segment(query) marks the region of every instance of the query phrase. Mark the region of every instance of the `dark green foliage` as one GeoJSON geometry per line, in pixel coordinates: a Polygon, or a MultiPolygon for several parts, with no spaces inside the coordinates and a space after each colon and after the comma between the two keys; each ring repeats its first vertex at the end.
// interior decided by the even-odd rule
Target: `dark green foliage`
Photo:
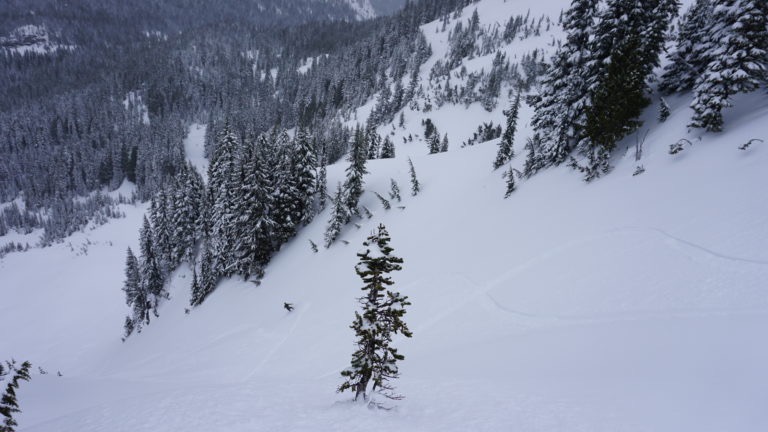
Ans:
{"type": "Polygon", "coordinates": [[[154,241],[154,234],[148,218],[144,217],[144,221],[140,234],[140,258],[139,260],[142,290],[146,295],[147,306],[143,319],[147,323],[149,323],[149,310],[153,311],[157,315],[157,307],[161,298],[165,298],[166,294],[164,290],[164,285],[165,281],[160,266],[154,241]]]}
{"type": "Polygon", "coordinates": [[[669,93],[687,91],[692,89],[698,77],[704,70],[708,62],[704,56],[706,45],[701,42],[706,41],[710,18],[713,12],[714,4],[713,0],[698,0],[681,16],[676,36],[676,46],[669,56],[671,61],[664,69],[659,88],[663,91],[669,93]]]}
{"type": "Polygon", "coordinates": [[[671,113],[670,108],[665,99],[661,97],[660,101],[659,112],[659,116],[658,118],[660,122],[664,122],[668,118],[671,113]]]}
{"type": "Polygon", "coordinates": [[[664,34],[672,18],[676,15],[679,5],[678,0],[657,0],[640,3],[628,0],[609,0],[595,31],[595,39],[591,54],[594,60],[589,79],[591,95],[591,102],[587,108],[584,129],[585,138],[578,146],[579,153],[586,158],[587,165],[581,169],[587,182],[608,172],[610,155],[620,140],[642,125],[638,118],[642,111],[651,101],[647,96],[647,79],[658,64],[664,41],[664,34]]]}
{"type": "Polygon", "coordinates": [[[319,167],[317,177],[316,188],[315,193],[318,203],[318,212],[319,212],[325,209],[327,201],[327,173],[325,152],[323,151],[320,158],[318,163],[319,167]]]}
{"type": "Polygon", "coordinates": [[[560,164],[570,159],[570,165],[585,173],[585,178],[593,179],[610,170],[608,162],[617,142],[640,126],[638,116],[649,103],[647,82],[654,68],[658,65],[667,27],[679,8],[678,0],[655,0],[644,2],[629,0],[608,0],[603,9],[598,11],[598,0],[574,0],[564,19],[563,26],[567,35],[566,41],[553,57],[552,67],[543,80],[541,93],[529,100],[536,110],[532,122],[535,137],[527,144],[528,156],[524,175],[529,176],[544,167],[560,164]],[[582,166],[569,156],[575,149],[588,166],[582,166]]]}
{"type": "Polygon", "coordinates": [[[519,109],[521,97],[520,92],[518,92],[511,108],[503,113],[507,116],[506,128],[499,144],[499,148],[496,159],[493,165],[493,169],[498,169],[509,161],[514,157],[514,151],[513,147],[514,143],[514,136],[516,132],[519,113],[519,109]]]}
{"type": "MultiPolygon", "coordinates": [[[[394,283],[389,274],[394,271],[401,270],[402,259],[392,255],[393,249],[389,244],[390,238],[384,225],[379,225],[376,232],[364,242],[365,251],[357,254],[360,260],[355,270],[365,285],[361,288],[365,294],[358,299],[362,310],[355,313],[355,319],[350,327],[354,330],[357,338],[357,350],[353,353],[350,367],[340,373],[345,380],[338,388],[337,392],[350,391],[355,392],[355,401],[361,398],[367,402],[374,392],[391,399],[399,399],[403,397],[396,394],[390,381],[400,376],[397,362],[405,359],[391,344],[393,336],[399,334],[412,338],[412,334],[402,319],[406,312],[405,307],[411,305],[407,297],[390,289],[394,283]],[[371,382],[372,386],[369,394],[368,387],[371,382]]],[[[369,401],[377,406],[382,406],[377,401],[369,401]]]]}
{"type": "Polygon", "coordinates": [[[446,133],[443,137],[443,139],[440,145],[440,152],[447,152],[449,147],[449,142],[447,134],[446,133]]]}
{"type": "MultiPolygon", "coordinates": [[[[30,381],[30,376],[29,371],[32,365],[27,361],[23,362],[17,369],[15,361],[7,362],[8,369],[8,373],[13,372],[13,375],[7,385],[5,391],[0,399],[0,414],[3,418],[3,422],[0,428],[3,432],[15,432],[15,428],[18,424],[14,418],[14,414],[21,412],[18,403],[16,392],[19,389],[20,381],[30,381]]],[[[0,375],[2,375],[2,368],[0,368],[0,375]]]]}
{"type": "Polygon", "coordinates": [[[427,118],[427,119],[423,121],[424,129],[424,138],[425,140],[429,140],[435,133],[436,135],[436,128],[434,124],[430,118],[427,118]]]}
{"type": "Polygon", "coordinates": [[[346,206],[345,190],[343,189],[341,184],[339,184],[336,193],[333,198],[331,215],[325,235],[325,247],[329,248],[338,237],[343,226],[350,220],[350,216],[348,208],[346,206]]]}
{"type": "Polygon", "coordinates": [[[393,179],[391,179],[391,188],[389,193],[390,199],[396,199],[399,203],[401,200],[400,190],[397,182],[393,179]]]}
{"type": "Polygon", "coordinates": [[[721,0],[716,2],[702,41],[698,44],[703,47],[700,57],[705,65],[694,86],[695,98],[691,106],[695,112],[690,126],[714,132],[722,131],[723,125],[722,109],[732,106],[731,97],[736,94],[752,92],[763,86],[768,78],[768,6],[765,1],[753,0],[721,0]]]}
{"type": "Polygon", "coordinates": [[[218,283],[220,276],[213,270],[214,262],[214,258],[206,241],[202,247],[202,254],[200,272],[200,279],[197,284],[194,284],[195,280],[193,280],[192,293],[190,303],[191,306],[198,306],[214,291],[218,283]]]}
{"type": "Polygon", "coordinates": [[[375,192],[375,194],[382,204],[385,210],[387,210],[391,209],[391,205],[389,201],[378,193],[379,192],[375,192]]]}
{"type": "MultiPolygon", "coordinates": [[[[91,221],[120,216],[109,198],[92,199],[87,206],[72,200],[106,187],[114,191],[126,178],[137,186],[136,198],[146,201],[173,182],[186,164],[182,141],[192,123],[207,124],[206,151],[211,160],[216,150],[215,140],[227,122],[238,141],[246,142],[278,125],[287,129],[302,125],[317,136],[329,137],[327,159],[331,163],[347,151],[347,139],[338,139],[338,115],[355,109],[386,88],[394,89],[380,113],[383,119],[393,116],[415,97],[415,89],[405,88],[402,83],[415,76],[432,51],[419,26],[466,4],[468,0],[425,0],[412,3],[394,16],[363,22],[340,20],[354,16],[346,0],[233,2],[219,5],[213,13],[200,13],[206,2],[181,0],[135,4],[132,8],[117,0],[79,0],[76,13],[62,13],[58,4],[47,0],[7,0],[0,20],[3,37],[19,26],[31,24],[47,29],[51,44],[72,45],[78,49],[0,56],[0,91],[0,130],[4,131],[0,152],[0,177],[10,181],[0,181],[0,203],[24,196],[27,212],[23,221],[1,221],[0,231],[15,228],[46,228],[44,245],[65,237],[91,221]],[[296,73],[297,65],[309,56],[318,59],[307,74],[296,73]],[[258,59],[245,54],[259,52],[258,59]],[[279,71],[273,78],[269,71],[279,71]]],[[[25,41],[5,40],[1,44],[11,46],[25,41]]]]}
{"type": "Polygon", "coordinates": [[[142,324],[149,321],[149,305],[148,296],[144,286],[140,272],[140,264],[130,248],[128,248],[127,253],[125,271],[125,279],[123,288],[126,298],[126,303],[132,310],[132,316],[127,316],[125,321],[124,330],[124,337],[129,337],[135,329],[140,332],[142,324]]]}
{"type": "Polygon", "coordinates": [[[508,171],[506,171],[504,175],[506,178],[506,187],[505,198],[508,198],[516,189],[515,176],[517,172],[514,168],[510,167],[508,171]]]}
{"type": "Polygon", "coordinates": [[[395,148],[394,144],[390,138],[386,136],[382,145],[380,156],[381,159],[394,158],[395,156],[395,148]]]}
{"type": "Polygon", "coordinates": [[[411,182],[411,192],[412,196],[417,196],[421,189],[421,186],[416,174],[414,166],[411,159],[408,159],[409,165],[410,176],[411,182]]]}
{"type": "Polygon", "coordinates": [[[566,33],[566,40],[552,58],[552,66],[542,79],[540,93],[529,100],[535,111],[531,124],[534,130],[536,153],[535,161],[530,163],[530,170],[526,169],[526,175],[530,175],[546,166],[558,165],[566,161],[570,152],[582,141],[584,134],[583,129],[589,97],[587,80],[589,76],[587,70],[592,59],[592,50],[590,46],[590,35],[594,33],[594,23],[598,10],[598,0],[573,0],[570,7],[563,18],[563,28],[566,33]]]}
{"type": "Polygon", "coordinates": [[[428,139],[427,141],[428,145],[428,150],[429,154],[435,154],[440,152],[440,136],[439,134],[436,130],[428,139]]]}
{"type": "Polygon", "coordinates": [[[593,97],[591,106],[587,110],[587,121],[584,129],[590,145],[606,149],[610,154],[618,141],[638,127],[640,123],[637,119],[645,107],[649,104],[649,100],[645,95],[645,76],[633,67],[636,62],[635,57],[640,45],[640,37],[635,35],[628,35],[623,41],[622,47],[613,52],[610,63],[606,67],[605,73],[593,97]]]}
{"type": "Polygon", "coordinates": [[[350,164],[346,171],[347,177],[344,185],[346,202],[348,213],[352,215],[359,215],[358,202],[364,191],[364,183],[363,176],[368,173],[366,168],[367,152],[367,143],[364,132],[358,127],[356,131],[349,157],[350,164]]]}

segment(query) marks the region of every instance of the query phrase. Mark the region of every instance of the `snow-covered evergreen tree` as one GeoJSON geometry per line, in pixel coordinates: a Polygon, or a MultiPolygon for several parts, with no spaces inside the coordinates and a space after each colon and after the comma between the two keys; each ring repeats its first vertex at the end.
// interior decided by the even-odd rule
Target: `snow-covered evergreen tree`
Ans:
{"type": "Polygon", "coordinates": [[[401,200],[400,189],[397,183],[394,179],[391,179],[391,186],[389,194],[391,200],[392,199],[396,199],[399,203],[401,200]]]}
{"type": "Polygon", "coordinates": [[[30,381],[30,375],[29,371],[32,366],[30,362],[25,361],[17,368],[13,362],[9,362],[9,372],[13,371],[14,373],[8,383],[4,392],[0,398],[0,414],[3,418],[3,422],[0,428],[1,432],[14,432],[17,425],[14,415],[21,412],[16,393],[20,385],[20,381],[30,381]]]}
{"type": "Polygon", "coordinates": [[[710,26],[710,19],[714,7],[713,0],[696,0],[686,13],[681,16],[677,33],[675,50],[669,54],[670,62],[665,68],[658,89],[668,93],[686,91],[691,90],[695,84],[697,79],[703,72],[707,64],[703,56],[706,46],[703,42],[707,40],[707,33],[710,26]]]}
{"type": "Polygon", "coordinates": [[[664,98],[661,98],[660,101],[659,112],[659,116],[658,118],[660,122],[664,122],[668,118],[671,113],[670,107],[664,98]]]}
{"type": "Polygon", "coordinates": [[[374,192],[374,193],[380,201],[385,210],[387,210],[391,209],[391,203],[385,198],[377,192],[374,192]]]}
{"type": "Polygon", "coordinates": [[[516,132],[521,96],[519,91],[510,109],[503,112],[506,116],[506,128],[502,136],[496,158],[493,165],[493,169],[498,169],[509,161],[514,157],[514,151],[513,147],[514,143],[514,136],[516,132]]]}
{"type": "Polygon", "coordinates": [[[349,221],[350,217],[349,210],[346,203],[345,191],[341,184],[339,184],[336,193],[333,198],[331,214],[325,234],[325,247],[329,248],[338,237],[343,226],[349,221]]]}
{"type": "Polygon", "coordinates": [[[199,306],[215,289],[220,277],[214,270],[214,258],[208,245],[205,241],[202,247],[202,252],[200,272],[200,277],[197,284],[193,282],[190,302],[191,306],[199,306]]]}
{"type": "Polygon", "coordinates": [[[394,336],[398,334],[408,337],[413,337],[403,318],[409,305],[408,297],[391,290],[393,283],[390,272],[401,270],[402,259],[393,255],[393,248],[389,245],[390,237],[384,225],[379,225],[376,231],[364,243],[365,250],[357,254],[360,260],[355,269],[363,282],[364,296],[358,299],[362,310],[355,313],[355,318],[351,326],[357,336],[357,350],[353,353],[350,367],[340,373],[345,380],[338,388],[337,392],[350,391],[355,392],[355,400],[361,399],[380,406],[380,403],[370,398],[373,393],[380,394],[391,399],[399,399],[403,397],[396,394],[390,381],[400,376],[397,361],[401,361],[405,358],[391,344],[394,336]],[[368,384],[372,384],[369,394],[368,384]]]}
{"type": "Polygon", "coordinates": [[[368,127],[366,130],[366,138],[368,155],[368,159],[375,159],[379,158],[380,150],[382,145],[382,141],[381,136],[378,135],[375,127],[368,127]]]}
{"type": "Polygon", "coordinates": [[[152,224],[154,237],[153,241],[156,254],[156,258],[160,267],[164,274],[166,274],[173,270],[172,248],[174,247],[172,235],[171,217],[174,209],[172,208],[173,200],[169,198],[166,188],[162,188],[152,200],[150,208],[150,220],[152,224]]]}
{"type": "Polygon", "coordinates": [[[149,324],[149,310],[153,310],[157,315],[157,307],[161,299],[166,297],[163,274],[159,265],[154,243],[154,233],[149,221],[145,215],[140,233],[140,255],[139,259],[141,280],[141,291],[146,292],[147,303],[146,312],[142,318],[149,324]]]}
{"type": "Polygon", "coordinates": [[[444,135],[440,145],[440,152],[447,152],[449,148],[449,142],[447,133],[444,135]]]}
{"type": "Polygon", "coordinates": [[[269,260],[275,246],[275,234],[277,227],[277,223],[272,216],[274,209],[274,198],[270,191],[270,180],[267,167],[258,149],[252,147],[245,157],[244,164],[243,182],[240,186],[242,199],[241,208],[237,221],[237,227],[238,236],[235,243],[235,254],[237,261],[237,272],[247,278],[253,275],[261,274],[262,268],[269,260]]]}
{"type": "Polygon", "coordinates": [[[235,206],[239,205],[238,197],[240,182],[238,181],[237,158],[238,140],[229,128],[227,125],[218,138],[216,151],[209,167],[209,181],[208,188],[210,208],[210,222],[211,230],[208,242],[213,257],[212,272],[221,277],[231,275],[235,270],[235,260],[233,255],[235,248],[235,217],[237,213],[235,206]]]}
{"type": "Polygon", "coordinates": [[[390,138],[386,135],[383,142],[380,157],[381,159],[394,158],[395,156],[395,148],[394,144],[390,138]]]}
{"type": "Polygon", "coordinates": [[[610,170],[608,160],[618,141],[639,127],[641,123],[638,119],[643,109],[651,102],[647,96],[648,86],[647,82],[653,70],[658,64],[666,30],[672,18],[676,15],[679,5],[678,0],[658,0],[651,2],[638,2],[631,0],[608,0],[595,31],[591,54],[595,66],[590,70],[589,85],[591,100],[587,109],[584,130],[586,137],[578,146],[578,151],[585,159],[587,166],[582,170],[589,181],[610,170]]]}
{"type": "Polygon", "coordinates": [[[311,222],[314,215],[313,200],[316,188],[316,171],[318,162],[314,145],[311,138],[304,128],[299,128],[296,136],[291,166],[296,198],[296,213],[294,218],[298,226],[305,225],[311,222]]]}
{"type": "Polygon", "coordinates": [[[544,166],[557,165],[565,162],[571,152],[584,138],[584,125],[586,121],[586,110],[590,103],[587,79],[592,60],[590,37],[594,30],[594,22],[598,12],[599,0],[573,0],[570,7],[563,17],[563,28],[566,33],[566,40],[551,59],[552,66],[541,81],[539,94],[531,99],[535,112],[531,121],[537,146],[537,163],[530,166],[544,166]]]}
{"type": "Polygon", "coordinates": [[[421,186],[416,174],[414,166],[410,157],[408,160],[409,166],[411,185],[411,192],[412,196],[417,196],[421,189],[421,186]]]}
{"type": "Polygon", "coordinates": [[[755,91],[765,82],[768,71],[768,5],[762,0],[718,0],[715,4],[704,44],[706,49],[703,55],[706,65],[702,74],[697,78],[694,90],[695,98],[691,106],[695,112],[690,126],[716,132],[723,129],[722,109],[732,106],[731,97],[736,94],[755,91]]]}
{"type": "Polygon", "coordinates": [[[350,150],[349,159],[350,164],[346,171],[347,176],[344,184],[346,204],[349,215],[358,215],[359,211],[358,206],[360,198],[364,191],[364,183],[363,176],[368,173],[366,168],[367,152],[367,145],[364,133],[359,126],[355,132],[354,139],[350,150]]]}
{"type": "Polygon", "coordinates": [[[514,168],[510,167],[508,171],[506,171],[504,175],[506,178],[506,187],[505,198],[508,198],[516,189],[516,185],[515,178],[516,172],[514,168]]]}
{"type": "Polygon", "coordinates": [[[199,224],[201,216],[205,191],[205,186],[201,176],[191,165],[187,164],[181,170],[171,191],[173,210],[169,216],[172,231],[170,236],[172,241],[171,254],[171,271],[183,262],[192,262],[195,254],[195,247],[201,235],[201,230],[199,224]]]}
{"type": "Polygon", "coordinates": [[[142,324],[148,320],[148,298],[141,279],[139,262],[130,248],[128,248],[127,252],[125,268],[125,279],[123,288],[126,298],[126,303],[132,310],[132,316],[126,317],[124,337],[129,337],[135,330],[140,331],[142,324]]]}

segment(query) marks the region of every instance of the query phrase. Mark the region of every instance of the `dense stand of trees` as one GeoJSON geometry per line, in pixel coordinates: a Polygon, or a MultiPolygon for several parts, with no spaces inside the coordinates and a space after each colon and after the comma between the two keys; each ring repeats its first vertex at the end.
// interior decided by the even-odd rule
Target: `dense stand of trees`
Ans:
{"type": "MultiPolygon", "coordinates": [[[[562,19],[566,38],[552,59],[552,66],[542,80],[539,92],[528,99],[536,110],[532,122],[534,134],[528,142],[525,174],[529,176],[543,168],[566,162],[583,173],[587,182],[610,171],[610,157],[619,141],[640,127],[639,115],[650,103],[652,90],[649,84],[654,79],[653,70],[657,67],[671,20],[677,15],[680,4],[677,0],[634,1],[630,0],[574,0],[562,19]]],[[[682,17],[675,37],[677,44],[670,56],[672,61],[665,69],[659,87],[664,92],[694,90],[693,113],[691,127],[719,131],[723,128],[722,110],[730,105],[733,94],[755,91],[765,86],[768,67],[768,7],[765,2],[749,0],[698,0],[682,17]]]]}
{"type": "MultiPolygon", "coordinates": [[[[8,12],[0,16],[0,28],[7,34],[17,26],[31,24],[43,27],[53,44],[67,47],[45,54],[0,48],[0,173],[0,202],[22,197],[26,206],[10,215],[0,214],[0,230],[45,228],[51,242],[75,230],[94,216],[113,217],[112,201],[104,197],[85,209],[50,211],[71,208],[73,199],[104,188],[114,189],[125,179],[137,184],[137,198],[143,200],[153,197],[180,172],[185,164],[182,142],[190,122],[207,123],[210,137],[217,137],[226,123],[237,140],[250,141],[277,125],[288,129],[301,124],[315,136],[324,138],[327,164],[343,157],[348,139],[339,122],[373,95],[395,87],[391,97],[381,97],[377,113],[382,120],[406,104],[415,93],[397,90],[399,83],[416,72],[431,52],[418,26],[469,2],[426,0],[410,4],[393,16],[363,22],[339,21],[352,15],[338,2],[292,2],[287,10],[281,2],[265,2],[267,9],[257,11],[243,2],[225,2],[211,13],[198,13],[206,2],[187,0],[127,8],[119,2],[83,2],[74,10],[65,10],[52,2],[38,0],[4,10],[36,10],[34,19],[8,12]],[[44,221],[58,229],[49,230],[44,221]]],[[[215,139],[207,142],[208,156],[215,154],[215,139]]]]}

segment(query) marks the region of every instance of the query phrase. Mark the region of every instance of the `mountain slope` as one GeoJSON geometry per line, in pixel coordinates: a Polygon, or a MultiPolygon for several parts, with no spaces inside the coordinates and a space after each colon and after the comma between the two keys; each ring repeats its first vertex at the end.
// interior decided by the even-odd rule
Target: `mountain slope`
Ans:
{"type": "MultiPolygon", "coordinates": [[[[764,430],[768,425],[762,402],[768,398],[767,348],[761,343],[768,318],[768,300],[764,289],[768,274],[768,198],[757,189],[767,181],[768,148],[758,142],[743,152],[736,148],[753,137],[764,139],[768,104],[762,94],[740,96],[726,118],[727,132],[718,135],[687,132],[689,94],[668,98],[673,114],[660,124],[652,106],[645,114],[643,158],[635,161],[632,136],[611,174],[588,185],[566,168],[551,169],[525,182],[507,201],[501,171],[491,171],[498,140],[459,149],[481,121],[501,121],[507,97],[489,114],[477,102],[469,107],[445,105],[428,113],[405,110],[405,127],[381,126],[397,144],[397,159],[369,161],[363,203],[375,216],[346,227],[339,242],[314,254],[307,240],[321,241],[329,213],[322,213],[274,258],[260,287],[237,280],[226,281],[202,306],[188,314],[190,269],[177,270],[171,285],[171,298],[146,330],[123,343],[119,340],[123,315],[122,268],[126,246],[136,247],[136,233],[146,206],[123,207],[127,217],[76,235],[51,248],[8,255],[0,261],[0,328],[13,330],[0,335],[1,356],[29,359],[53,373],[38,375],[21,389],[21,431],[262,430],[382,430],[669,431],[764,430]],[[371,411],[348,403],[348,397],[333,393],[354,346],[349,327],[361,284],[353,271],[360,244],[379,222],[387,225],[396,254],[405,260],[403,271],[393,275],[397,288],[413,302],[405,318],[415,337],[395,342],[406,357],[396,387],[407,397],[392,411],[371,411]],[[402,142],[405,136],[423,134],[421,120],[428,117],[451,138],[450,152],[429,156],[424,142],[402,142]],[[373,191],[386,196],[392,178],[400,184],[404,201],[384,211],[373,191]],[[411,157],[424,190],[416,198],[409,195],[407,157],[411,157]],[[668,155],[668,146],[685,137],[694,143],[678,155],[668,155]],[[294,302],[296,310],[287,314],[282,302],[294,302]],[[639,163],[646,171],[633,177],[639,163]]],[[[511,13],[556,14],[563,4],[485,0],[476,5],[484,25],[511,13]]],[[[445,36],[437,21],[424,27],[435,52],[421,73],[426,79],[432,64],[446,55],[445,36]]],[[[556,30],[506,47],[511,57],[546,45],[556,30]]],[[[515,142],[518,155],[530,130],[531,109],[524,105],[515,142]]],[[[344,177],[345,161],[329,167],[329,189],[344,177]]],[[[467,61],[467,69],[488,67],[491,55],[467,61]]],[[[360,120],[371,110],[373,102],[357,112],[360,120]]],[[[468,20],[474,5],[457,19],[468,20]]]]}

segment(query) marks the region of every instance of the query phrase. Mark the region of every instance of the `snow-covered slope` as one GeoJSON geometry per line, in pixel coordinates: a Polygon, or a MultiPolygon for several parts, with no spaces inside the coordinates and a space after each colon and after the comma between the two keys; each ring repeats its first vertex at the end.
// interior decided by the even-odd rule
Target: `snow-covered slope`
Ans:
{"type": "Polygon", "coordinates": [[[376,12],[371,3],[370,0],[346,0],[346,1],[355,13],[358,18],[362,20],[372,18],[376,16],[376,12]]]}
{"type": "Polygon", "coordinates": [[[27,53],[46,54],[52,53],[60,49],[71,50],[76,47],[72,46],[59,44],[52,40],[48,30],[45,26],[25,25],[15,29],[6,36],[0,36],[0,54],[12,54],[17,53],[23,55],[27,53]]]}
{"type": "MultiPolygon", "coordinates": [[[[497,141],[459,149],[480,121],[501,121],[505,101],[490,115],[478,106],[445,106],[426,115],[451,139],[451,151],[429,156],[423,142],[402,143],[402,136],[422,133],[423,112],[405,111],[406,129],[394,128],[398,158],[370,161],[363,202],[375,215],[345,229],[339,243],[313,254],[308,239],[320,244],[329,212],[322,213],[274,258],[260,287],[234,279],[224,283],[203,305],[186,315],[191,270],[183,267],[173,275],[170,300],[142,333],[120,342],[125,307],[121,288],[125,248],[137,246],[137,233],[146,206],[123,206],[127,217],[79,234],[50,248],[10,254],[0,260],[0,358],[28,359],[50,372],[21,385],[20,431],[327,431],[336,430],[469,431],[760,431],[768,429],[768,347],[763,341],[768,322],[768,196],[760,190],[768,181],[768,147],[758,142],[743,152],[736,147],[755,137],[767,140],[768,100],[758,93],[739,97],[726,115],[726,133],[706,135],[687,131],[689,95],[668,98],[673,113],[665,123],[658,123],[654,106],[645,113],[643,158],[636,162],[634,148],[617,156],[613,173],[588,185],[566,168],[549,170],[522,184],[506,201],[501,171],[491,171],[497,141]],[[405,318],[415,336],[395,342],[405,357],[396,387],[407,397],[392,411],[373,411],[348,403],[349,396],[334,393],[354,347],[351,323],[361,285],[353,269],[361,243],[379,222],[387,225],[396,254],[405,260],[403,271],[394,275],[397,289],[413,301],[405,318]],[[400,184],[404,200],[385,211],[373,192],[386,195],[392,178],[400,184]],[[424,190],[416,197],[409,196],[407,157],[411,157],[424,190]],[[694,143],[676,156],[668,155],[668,146],[684,137],[694,143]],[[297,309],[287,314],[282,302],[293,302],[297,309]],[[632,176],[638,164],[645,166],[644,174],[632,176]]],[[[517,13],[557,15],[566,2],[484,0],[461,14],[465,21],[476,6],[484,23],[517,13]]],[[[435,23],[424,26],[436,56],[421,70],[426,80],[432,63],[446,53],[435,23]]],[[[515,142],[518,155],[529,132],[530,108],[524,105],[515,142]]],[[[546,46],[548,35],[508,48],[511,55],[523,55],[535,41],[546,46]]],[[[344,177],[345,162],[329,167],[329,189],[344,177]]],[[[185,144],[188,151],[201,148],[202,130],[196,126],[185,144]]],[[[189,155],[197,166],[204,166],[198,155],[189,155]]]]}

